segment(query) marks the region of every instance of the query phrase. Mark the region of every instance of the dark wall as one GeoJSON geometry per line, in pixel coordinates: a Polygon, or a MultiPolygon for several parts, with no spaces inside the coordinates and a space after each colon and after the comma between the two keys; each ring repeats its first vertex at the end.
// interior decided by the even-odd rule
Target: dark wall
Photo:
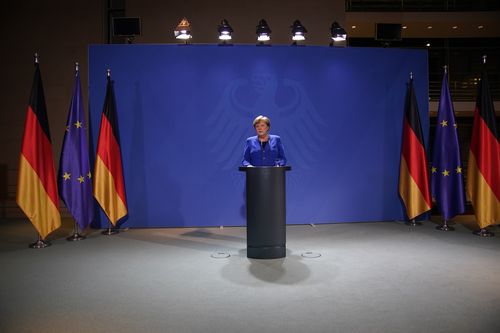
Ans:
{"type": "Polygon", "coordinates": [[[51,0],[32,0],[12,1],[2,4],[2,19],[0,23],[2,46],[0,57],[2,72],[0,83],[0,184],[4,184],[1,191],[7,193],[8,200],[1,199],[2,210],[0,215],[19,216],[20,211],[14,201],[20,147],[27,107],[33,76],[33,53],[39,53],[55,161],[57,168],[74,78],[74,64],[77,60],[81,64],[84,105],[87,111],[88,59],[88,45],[108,42],[108,6],[125,10],[125,16],[139,16],[142,20],[142,34],[134,43],[177,43],[172,33],[182,16],[186,16],[193,24],[193,43],[217,43],[216,29],[222,17],[228,19],[234,30],[234,43],[255,44],[255,27],[261,18],[265,18],[273,31],[272,44],[290,44],[290,26],[295,19],[300,19],[310,32],[307,45],[327,45],[330,41],[329,28],[334,19],[343,24],[345,16],[344,0],[306,2],[301,0],[284,0],[264,1],[260,0],[214,1],[192,0],[183,1],[137,0],[99,0],[77,1],[51,0]]]}
{"type": "MultiPolygon", "coordinates": [[[[82,64],[82,86],[87,87],[87,48],[89,44],[104,43],[107,39],[107,0],[76,1],[52,0],[45,1],[25,0],[21,1],[10,1],[2,7],[3,16],[0,23],[3,45],[0,60],[3,66],[0,93],[0,164],[8,164],[9,169],[17,168],[18,158],[26,111],[33,75],[33,53],[39,52],[41,67],[56,164],[59,159],[59,154],[73,82],[73,68],[75,60],[82,64]]],[[[138,16],[142,18],[143,34],[134,42],[139,43],[176,43],[173,31],[180,19],[185,15],[193,24],[193,43],[217,43],[216,28],[222,18],[227,18],[235,31],[235,43],[255,43],[255,27],[259,19],[265,18],[273,30],[272,42],[276,44],[290,44],[290,26],[294,19],[300,19],[310,32],[308,44],[325,45],[329,43],[329,27],[334,19],[343,24],[345,14],[344,1],[338,0],[331,1],[325,0],[310,2],[299,0],[208,1],[198,0],[176,1],[142,0],[126,0],[125,5],[127,16],[138,16]]],[[[83,92],[86,101],[87,92],[84,87],[83,92]]]]}
{"type": "Polygon", "coordinates": [[[307,45],[327,45],[330,41],[330,34],[329,29],[334,19],[343,25],[345,17],[344,0],[317,0],[313,1],[293,0],[259,0],[247,1],[224,0],[212,1],[190,0],[181,1],[127,0],[127,15],[143,17],[143,29],[144,35],[136,41],[147,43],[176,43],[173,31],[182,17],[187,17],[192,24],[193,43],[217,43],[217,27],[222,18],[226,18],[234,30],[234,43],[256,43],[255,27],[260,19],[266,19],[272,31],[272,44],[291,44],[290,27],[294,20],[299,19],[308,31],[307,45]]]}
{"type": "MultiPolygon", "coordinates": [[[[103,1],[44,1],[24,0],[22,1],[9,1],[2,9],[3,13],[0,28],[3,46],[0,55],[2,67],[2,78],[0,82],[0,164],[7,164],[10,169],[18,167],[18,159],[26,112],[33,76],[33,54],[37,51],[40,55],[41,68],[55,157],[57,162],[60,149],[73,82],[74,62],[79,61],[85,74],[82,78],[82,85],[87,86],[87,45],[91,43],[100,43],[103,39],[103,1]]],[[[84,88],[85,97],[88,93],[84,88]]]]}

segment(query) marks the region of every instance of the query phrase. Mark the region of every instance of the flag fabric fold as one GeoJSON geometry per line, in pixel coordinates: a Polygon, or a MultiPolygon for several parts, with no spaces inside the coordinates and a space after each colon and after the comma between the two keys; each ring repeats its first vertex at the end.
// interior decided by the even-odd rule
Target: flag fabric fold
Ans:
{"type": "Polygon", "coordinates": [[[86,134],[87,128],[82,96],[79,71],[76,74],[73,94],[69,109],[60,160],[58,178],[59,190],[61,198],[82,231],[92,222],[94,211],[92,189],[92,176],[90,168],[88,143],[86,134]]]}
{"type": "Polygon", "coordinates": [[[490,93],[489,85],[486,70],[483,65],[480,83],[479,84],[476,104],[475,108],[472,134],[469,152],[469,156],[467,178],[467,192],[474,208],[476,219],[480,228],[485,228],[490,225],[500,222],[500,145],[499,133],[497,129],[493,102],[490,93]]]}
{"type": "Polygon", "coordinates": [[[36,61],[34,78],[29,103],[26,114],[26,118],[21,148],[16,196],[17,203],[36,229],[42,239],[61,226],[59,207],[59,201],[49,125],[39,64],[36,61]]]}
{"type": "Polygon", "coordinates": [[[445,72],[443,77],[441,93],[438,110],[437,122],[434,142],[433,147],[431,177],[431,192],[440,210],[444,220],[448,220],[465,211],[465,193],[462,170],[462,166],[457,131],[457,126],[455,118],[453,105],[449,89],[447,72],[445,72]]]}
{"type": "Polygon", "coordinates": [[[431,209],[431,198],[429,188],[429,180],[427,168],[427,161],[425,147],[420,120],[417,102],[413,85],[413,79],[410,79],[407,92],[405,106],[405,112],[403,124],[403,132],[400,164],[399,187],[399,193],[405,207],[408,219],[412,220],[431,209]]]}
{"type": "Polygon", "coordinates": [[[114,94],[113,83],[108,75],[107,82],[106,95],[102,114],[97,147],[97,151],[94,172],[94,196],[113,225],[128,213],[120,147],[118,125],[116,109],[116,103],[114,94]]]}

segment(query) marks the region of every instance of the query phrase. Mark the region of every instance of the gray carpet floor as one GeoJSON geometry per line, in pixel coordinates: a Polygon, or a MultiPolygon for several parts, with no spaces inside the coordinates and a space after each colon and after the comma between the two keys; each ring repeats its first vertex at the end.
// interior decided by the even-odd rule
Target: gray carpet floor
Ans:
{"type": "Polygon", "coordinates": [[[51,236],[52,246],[41,250],[28,249],[26,245],[36,238],[31,224],[20,220],[0,220],[0,332],[234,332],[238,333],[253,332],[500,332],[500,227],[491,228],[499,237],[485,238],[473,236],[467,226],[457,223],[455,232],[434,231],[435,223],[428,221],[421,226],[411,227],[399,222],[351,223],[310,226],[287,226],[287,257],[283,259],[255,260],[246,258],[246,228],[129,229],[112,236],[104,236],[95,230],[89,231],[87,239],[79,242],[67,242],[64,237],[71,233],[70,222],[51,236]],[[210,255],[221,252],[231,254],[228,258],[214,258],[210,255]],[[308,252],[322,254],[317,258],[305,258],[308,252]]]}

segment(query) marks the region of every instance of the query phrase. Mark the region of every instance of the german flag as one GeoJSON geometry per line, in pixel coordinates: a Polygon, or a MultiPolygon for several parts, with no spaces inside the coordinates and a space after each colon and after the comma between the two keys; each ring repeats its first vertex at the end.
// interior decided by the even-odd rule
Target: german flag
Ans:
{"type": "Polygon", "coordinates": [[[42,239],[61,226],[61,222],[59,210],[59,199],[53,157],[51,140],[39,63],[36,60],[34,78],[29,103],[27,110],[19,164],[19,170],[17,186],[16,201],[25,214],[32,223],[42,239]]]}
{"type": "Polygon", "coordinates": [[[399,193],[405,205],[407,217],[411,220],[431,209],[431,198],[429,188],[429,180],[427,166],[427,161],[417,102],[413,85],[413,80],[411,77],[408,87],[405,106],[405,113],[403,127],[403,135],[400,165],[399,188],[399,193]]]}
{"type": "Polygon", "coordinates": [[[499,134],[496,126],[495,113],[493,103],[490,92],[486,70],[483,66],[474,115],[473,128],[469,153],[468,170],[467,177],[468,181],[467,186],[467,192],[474,208],[476,219],[480,228],[485,228],[490,225],[500,222],[500,153],[499,134]]]}
{"type": "Polygon", "coordinates": [[[117,221],[126,216],[128,211],[127,206],[122,164],[119,139],[119,135],[113,84],[108,73],[105,101],[102,114],[98,140],[94,174],[94,196],[106,214],[112,224],[115,226],[117,221]]]}

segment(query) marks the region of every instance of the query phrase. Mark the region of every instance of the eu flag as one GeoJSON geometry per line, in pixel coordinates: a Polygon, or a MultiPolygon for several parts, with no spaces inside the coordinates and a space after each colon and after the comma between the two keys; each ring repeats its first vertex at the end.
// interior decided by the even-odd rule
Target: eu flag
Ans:
{"type": "Polygon", "coordinates": [[[66,125],[66,129],[63,144],[60,161],[58,180],[60,195],[66,206],[71,213],[81,230],[85,229],[93,219],[93,211],[94,213],[92,190],[92,175],[90,169],[88,144],[86,131],[87,127],[84,113],[80,81],[79,71],[77,68],[74,89],[66,125]]]}
{"type": "Polygon", "coordinates": [[[453,106],[450,94],[448,83],[447,71],[445,70],[442,83],[441,95],[439,103],[437,122],[433,150],[431,174],[431,192],[442,214],[444,220],[448,220],[459,214],[463,213],[465,209],[465,196],[459,145],[457,133],[457,127],[455,119],[453,106]]]}

